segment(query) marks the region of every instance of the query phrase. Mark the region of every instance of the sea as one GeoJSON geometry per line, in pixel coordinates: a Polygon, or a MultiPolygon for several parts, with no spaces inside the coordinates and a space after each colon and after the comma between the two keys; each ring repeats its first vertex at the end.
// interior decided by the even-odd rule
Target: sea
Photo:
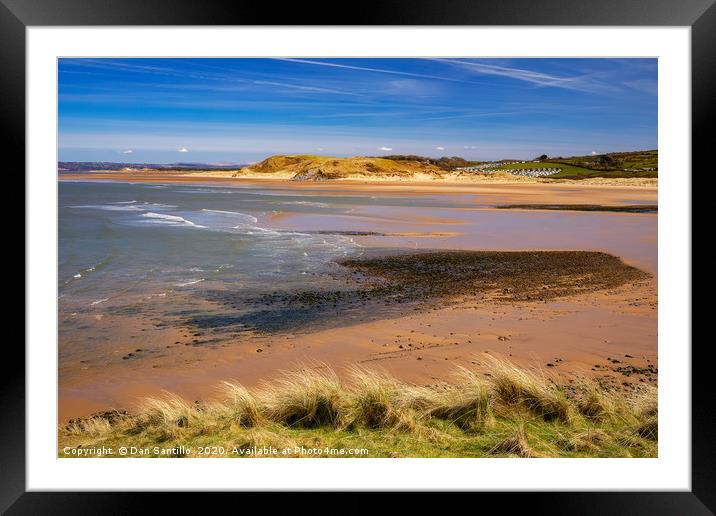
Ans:
{"type": "Polygon", "coordinates": [[[99,319],[88,319],[116,315],[151,318],[157,321],[198,318],[214,312],[226,314],[226,307],[236,311],[247,307],[255,312],[263,297],[272,293],[320,289],[345,284],[345,279],[335,279],[340,270],[335,260],[366,254],[359,231],[341,231],[355,226],[356,210],[390,211],[426,207],[433,209],[453,207],[454,200],[420,196],[343,195],[339,192],[312,192],[308,190],[238,186],[61,180],[59,186],[58,308],[61,338],[64,331],[71,332],[75,339],[85,340],[99,319]],[[288,216],[305,222],[288,230],[281,221],[288,216]]]}

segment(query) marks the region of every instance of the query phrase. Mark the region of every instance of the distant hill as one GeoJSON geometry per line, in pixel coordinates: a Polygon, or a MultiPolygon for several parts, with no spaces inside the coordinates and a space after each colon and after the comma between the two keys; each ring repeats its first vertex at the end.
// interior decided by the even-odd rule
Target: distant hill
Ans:
{"type": "Polygon", "coordinates": [[[460,168],[478,164],[483,162],[470,161],[458,156],[434,158],[417,155],[384,155],[379,158],[397,161],[413,161],[427,164],[434,165],[444,170],[454,170],[460,168]]]}
{"type": "Polygon", "coordinates": [[[259,163],[242,168],[233,177],[238,177],[250,175],[269,175],[301,181],[317,181],[352,178],[356,179],[365,178],[390,178],[441,177],[444,169],[429,163],[411,160],[396,160],[377,157],[358,157],[344,158],[307,155],[277,155],[268,158],[259,163]]]}
{"type": "Polygon", "coordinates": [[[136,170],[146,171],[165,170],[193,171],[200,170],[236,170],[242,168],[245,164],[221,164],[221,165],[201,163],[179,163],[161,164],[139,163],[101,162],[58,162],[58,171],[67,173],[72,172],[107,171],[136,170]]]}
{"type": "Polygon", "coordinates": [[[658,150],[647,150],[645,151],[615,152],[585,156],[576,156],[564,158],[560,157],[543,160],[552,163],[561,163],[596,171],[606,171],[634,173],[654,172],[658,172],[658,150]]]}

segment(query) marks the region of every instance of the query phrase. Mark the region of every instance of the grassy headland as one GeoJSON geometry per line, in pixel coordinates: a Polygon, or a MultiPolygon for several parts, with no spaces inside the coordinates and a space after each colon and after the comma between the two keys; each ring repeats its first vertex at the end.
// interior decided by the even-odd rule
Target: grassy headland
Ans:
{"type": "Polygon", "coordinates": [[[309,155],[297,155],[295,156],[272,156],[259,163],[243,168],[236,173],[233,177],[240,177],[250,175],[269,175],[282,174],[293,180],[316,181],[354,178],[402,178],[418,176],[428,178],[437,178],[441,176],[444,170],[434,165],[418,161],[398,161],[389,159],[373,157],[365,157],[343,158],[309,155]]]}
{"type": "Polygon", "coordinates": [[[189,403],[173,394],[147,400],[136,412],[112,411],[73,421],[59,428],[59,457],[77,457],[87,450],[104,447],[104,456],[123,456],[118,450],[124,446],[148,451],[140,456],[167,457],[189,457],[212,456],[239,457],[271,456],[288,457],[354,456],[365,457],[656,457],[658,452],[658,417],[656,388],[645,385],[628,393],[605,389],[593,382],[578,378],[561,386],[542,371],[520,368],[485,354],[482,371],[461,368],[447,381],[425,386],[404,383],[383,372],[355,367],[350,370],[344,383],[333,370],[320,364],[287,373],[253,391],[235,383],[224,383],[218,401],[189,403]],[[368,450],[343,455],[346,450],[368,450]]]}

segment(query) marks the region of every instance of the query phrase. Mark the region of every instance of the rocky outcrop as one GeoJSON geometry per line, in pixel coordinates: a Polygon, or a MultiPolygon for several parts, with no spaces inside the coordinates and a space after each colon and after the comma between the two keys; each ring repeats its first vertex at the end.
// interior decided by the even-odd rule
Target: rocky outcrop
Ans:
{"type": "Polygon", "coordinates": [[[319,168],[313,168],[298,173],[290,180],[295,181],[324,181],[338,178],[336,175],[326,173],[319,168]]]}

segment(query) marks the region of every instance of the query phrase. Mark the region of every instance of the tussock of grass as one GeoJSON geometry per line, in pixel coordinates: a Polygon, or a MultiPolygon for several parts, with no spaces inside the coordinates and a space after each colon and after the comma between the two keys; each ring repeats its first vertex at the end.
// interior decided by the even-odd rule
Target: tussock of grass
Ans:
{"type": "Polygon", "coordinates": [[[646,388],[631,397],[621,392],[605,391],[586,381],[568,395],[547,376],[491,357],[486,357],[487,374],[461,367],[448,381],[428,386],[409,385],[386,373],[357,367],[350,368],[344,384],[333,370],[320,363],[283,373],[277,378],[252,391],[236,383],[223,382],[218,402],[191,404],[172,394],[146,400],[135,413],[113,411],[73,420],[59,428],[60,456],[74,456],[66,450],[100,446],[189,447],[169,454],[152,453],[156,456],[200,456],[199,447],[219,446],[224,456],[264,456],[260,453],[242,453],[257,448],[268,447],[296,449],[290,456],[313,456],[306,448],[367,448],[370,456],[401,457],[478,457],[510,456],[523,457],[651,457],[657,454],[658,425],[656,389],[646,388]]]}
{"type": "Polygon", "coordinates": [[[494,420],[491,405],[489,387],[485,381],[473,371],[461,367],[456,375],[456,384],[449,384],[433,390],[432,403],[428,414],[432,417],[449,421],[453,423],[463,430],[478,430],[490,425],[494,420]]]}
{"type": "Polygon", "coordinates": [[[658,415],[658,393],[656,388],[652,386],[646,386],[631,400],[635,412],[639,415],[643,417],[655,416],[658,415]]]}
{"type": "Polygon", "coordinates": [[[605,421],[613,418],[617,416],[618,408],[618,403],[598,385],[592,382],[585,382],[582,387],[585,392],[584,397],[576,404],[580,414],[592,421],[605,421]]]}
{"type": "Polygon", "coordinates": [[[152,426],[175,429],[176,428],[185,428],[194,423],[203,421],[199,413],[183,399],[176,395],[166,392],[162,398],[146,398],[144,405],[144,409],[137,421],[139,427],[152,426]]]}
{"type": "Polygon", "coordinates": [[[224,411],[229,418],[244,427],[254,427],[260,425],[265,419],[262,414],[260,405],[257,399],[243,386],[239,384],[228,382],[223,382],[221,390],[225,401],[223,405],[219,405],[218,409],[224,411]]]}
{"type": "Polygon", "coordinates": [[[361,424],[372,429],[398,428],[408,430],[414,429],[416,425],[416,413],[408,405],[402,395],[403,385],[394,378],[383,372],[356,367],[350,369],[351,385],[348,392],[348,407],[346,421],[349,425],[361,424]]]}
{"type": "Polygon", "coordinates": [[[549,421],[557,420],[561,422],[568,422],[573,412],[572,407],[565,395],[558,387],[543,376],[505,361],[499,360],[487,354],[487,360],[492,375],[495,398],[505,406],[512,409],[520,409],[549,421]]]}
{"type": "Polygon", "coordinates": [[[67,435],[76,436],[100,436],[105,435],[112,431],[112,426],[108,419],[100,417],[91,417],[86,419],[76,420],[69,423],[62,429],[67,435]]]}
{"type": "Polygon", "coordinates": [[[308,428],[327,425],[337,427],[340,423],[341,405],[344,398],[344,392],[338,377],[334,371],[326,367],[317,366],[296,371],[286,371],[274,382],[265,384],[257,397],[263,407],[267,418],[273,421],[290,426],[298,426],[308,428]]]}

